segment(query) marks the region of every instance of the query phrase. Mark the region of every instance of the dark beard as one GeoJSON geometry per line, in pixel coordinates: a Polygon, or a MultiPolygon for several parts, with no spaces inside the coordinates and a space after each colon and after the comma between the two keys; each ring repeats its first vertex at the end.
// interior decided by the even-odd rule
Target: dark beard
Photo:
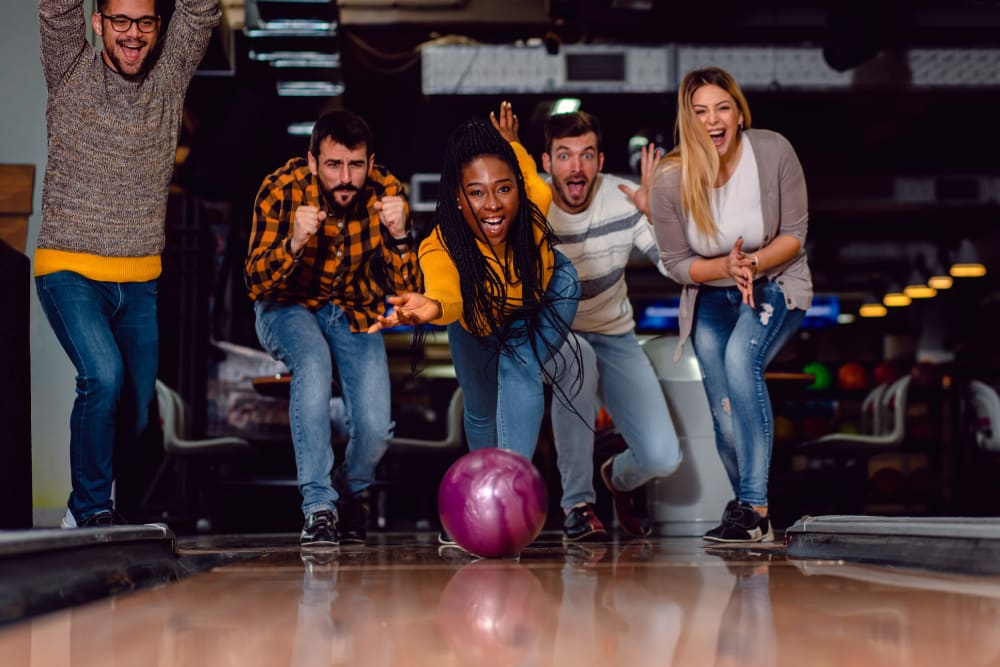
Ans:
{"type": "Polygon", "coordinates": [[[115,69],[117,74],[127,81],[133,82],[140,81],[145,78],[149,71],[152,53],[148,54],[143,60],[138,70],[135,74],[129,74],[125,72],[120,61],[112,52],[108,51],[106,55],[115,69]]]}
{"type": "MultiPolygon", "coordinates": [[[[347,206],[341,206],[334,196],[335,191],[323,190],[324,196],[327,206],[328,211],[332,213],[335,217],[346,217],[357,208],[360,200],[360,192],[356,189],[350,187],[350,191],[354,192],[355,196],[347,206]]],[[[347,188],[338,188],[342,190],[347,188]]]]}

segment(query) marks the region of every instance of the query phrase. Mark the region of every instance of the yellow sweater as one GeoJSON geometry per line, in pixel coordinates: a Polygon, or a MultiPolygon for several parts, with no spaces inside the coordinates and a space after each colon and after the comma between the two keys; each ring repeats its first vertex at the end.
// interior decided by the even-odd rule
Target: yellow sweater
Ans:
{"type": "MultiPolygon", "coordinates": [[[[421,244],[419,250],[419,261],[425,282],[425,296],[441,303],[443,315],[432,324],[446,325],[462,318],[462,326],[468,330],[468,326],[462,317],[463,303],[458,270],[446,248],[438,226],[431,233],[421,244]]],[[[552,198],[550,186],[539,176],[533,159],[519,143],[511,143],[524,175],[528,198],[537,205],[545,216],[548,211],[552,198]]],[[[547,286],[552,274],[554,262],[553,248],[543,240],[541,230],[535,228],[535,238],[541,254],[543,270],[543,286],[547,286]]],[[[505,245],[494,246],[493,252],[484,242],[476,241],[480,251],[487,261],[494,263],[498,275],[509,275],[511,270],[502,271],[496,258],[505,256],[505,245]]],[[[507,284],[506,291],[508,309],[513,309],[520,305],[522,294],[520,284],[513,285],[507,284]]]]}

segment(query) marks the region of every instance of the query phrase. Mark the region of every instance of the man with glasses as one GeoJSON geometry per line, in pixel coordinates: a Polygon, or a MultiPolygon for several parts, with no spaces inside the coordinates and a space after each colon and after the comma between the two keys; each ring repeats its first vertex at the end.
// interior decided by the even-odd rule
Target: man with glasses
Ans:
{"type": "Polygon", "coordinates": [[[146,425],[158,366],[157,279],[161,271],[166,206],[186,90],[220,18],[218,0],[178,0],[168,28],[164,29],[154,0],[99,0],[90,22],[103,47],[99,52],[87,42],[83,0],[39,0],[41,56],[47,88],[48,159],[43,184],[42,223],[34,258],[37,292],[44,312],[76,369],[76,398],[70,420],[70,456],[72,489],[62,527],[107,526],[125,521],[115,512],[111,496],[113,451],[133,444],[146,425]]]}

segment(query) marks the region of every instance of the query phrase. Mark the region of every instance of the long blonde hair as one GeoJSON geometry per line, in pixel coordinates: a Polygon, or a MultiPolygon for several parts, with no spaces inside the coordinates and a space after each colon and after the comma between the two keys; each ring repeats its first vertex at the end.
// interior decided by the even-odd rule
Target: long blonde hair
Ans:
{"type": "Polygon", "coordinates": [[[743,119],[743,130],[751,127],[751,115],[747,101],[742,91],[732,76],[722,68],[711,67],[690,71],[683,79],[678,91],[678,106],[675,127],[675,147],[664,159],[663,168],[681,167],[681,202],[684,213],[693,219],[697,230],[707,238],[717,238],[718,229],[711,212],[710,195],[718,175],[720,166],[718,153],[704,126],[695,113],[692,101],[695,91],[704,85],[716,85],[731,95],[743,119]]]}

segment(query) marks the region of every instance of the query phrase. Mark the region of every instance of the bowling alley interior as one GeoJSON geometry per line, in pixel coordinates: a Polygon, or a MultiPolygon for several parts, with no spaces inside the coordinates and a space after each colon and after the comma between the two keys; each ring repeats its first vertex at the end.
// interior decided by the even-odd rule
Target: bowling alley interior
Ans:
{"type": "MultiPolygon", "coordinates": [[[[121,664],[190,665],[971,665],[1000,665],[1000,175],[1000,3],[996,0],[778,0],[700,4],[649,0],[220,0],[221,17],[187,91],[167,204],[158,301],[159,363],[148,425],[131,448],[115,451],[113,499],[123,525],[61,529],[71,488],[69,445],[76,372],[39,305],[33,270],[46,170],[46,87],[39,58],[38,3],[13,3],[0,24],[4,100],[0,141],[0,272],[3,276],[0,396],[0,664],[33,667],[121,664]],[[763,373],[773,416],[768,498],[774,541],[728,543],[705,540],[735,494],[718,455],[703,372],[689,342],[677,353],[683,289],[635,250],[624,271],[637,337],[656,374],[684,455],[679,469],[643,487],[650,532],[637,538],[623,527],[600,466],[629,447],[607,409],[593,419],[595,510],[607,534],[577,541],[564,536],[561,481],[550,416],[556,392],[546,385],[544,416],[531,464],[495,473],[530,478],[532,525],[522,529],[509,516],[484,518],[493,533],[522,533],[515,545],[489,552],[449,542],[450,475],[468,456],[463,399],[444,326],[385,329],[394,430],[363,499],[367,537],[320,549],[299,546],[303,520],[289,416],[291,373],[260,344],[244,274],[255,198],[265,176],[308,149],[313,123],[324,112],[346,109],[361,115],[373,130],[375,158],[402,181],[417,242],[435,227],[446,139],[453,127],[512,104],[521,142],[541,168],[547,117],[581,109],[601,119],[603,172],[639,182],[643,147],[675,148],[678,88],[685,72],[708,65],[724,68],[742,86],[757,127],[782,133],[800,160],[809,196],[805,247],[813,288],[812,306],[763,373]]],[[[330,415],[335,462],[342,463],[349,445],[345,407],[335,370],[330,415]]],[[[186,0],[156,2],[166,31],[186,0]]],[[[88,26],[97,0],[82,0],[88,26]]]]}

